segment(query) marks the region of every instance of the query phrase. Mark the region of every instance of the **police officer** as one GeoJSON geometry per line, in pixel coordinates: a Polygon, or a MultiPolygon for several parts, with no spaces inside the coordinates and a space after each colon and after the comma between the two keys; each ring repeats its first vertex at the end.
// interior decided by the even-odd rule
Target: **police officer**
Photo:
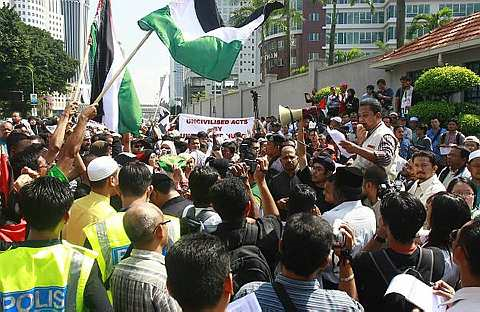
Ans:
{"type": "Polygon", "coordinates": [[[30,229],[27,240],[14,246],[0,255],[0,304],[4,311],[113,311],[107,297],[106,291],[101,281],[95,252],[68,243],[59,239],[63,227],[69,217],[69,210],[73,202],[73,194],[67,186],[54,177],[41,177],[23,187],[19,194],[19,206],[30,229]]]}

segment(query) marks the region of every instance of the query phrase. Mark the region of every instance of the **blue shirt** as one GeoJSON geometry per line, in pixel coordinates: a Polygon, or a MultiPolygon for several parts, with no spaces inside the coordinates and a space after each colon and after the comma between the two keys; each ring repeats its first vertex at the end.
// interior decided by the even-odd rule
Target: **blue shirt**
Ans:
{"type": "Polygon", "coordinates": [[[433,129],[429,128],[427,132],[427,137],[429,137],[431,139],[432,143],[432,148],[434,153],[440,155],[440,151],[439,147],[441,136],[443,133],[447,132],[447,130],[443,128],[440,128],[439,132],[434,134],[433,129]]]}
{"type": "Polygon", "coordinates": [[[401,157],[407,160],[410,158],[410,141],[407,139],[405,138],[404,137],[400,143],[400,149],[399,153],[400,157],[401,157]]]}
{"type": "MultiPolygon", "coordinates": [[[[297,311],[328,311],[332,312],[339,311],[364,311],[362,305],[350,297],[344,292],[336,290],[326,290],[321,288],[317,280],[305,281],[293,280],[280,274],[276,277],[276,281],[284,286],[285,290],[295,306],[297,311]]],[[[261,282],[252,282],[245,285],[239,290],[234,299],[238,299],[251,293],[254,292],[263,311],[274,311],[278,312],[285,311],[273,288],[271,283],[261,282]]]]}

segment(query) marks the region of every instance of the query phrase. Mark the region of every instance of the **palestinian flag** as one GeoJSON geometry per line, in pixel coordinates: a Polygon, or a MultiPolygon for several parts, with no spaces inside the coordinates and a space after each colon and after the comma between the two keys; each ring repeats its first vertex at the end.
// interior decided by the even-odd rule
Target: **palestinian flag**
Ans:
{"type": "Polygon", "coordinates": [[[215,0],[178,0],[169,2],[169,4],[141,19],[138,23],[141,29],[147,31],[155,31],[161,40],[169,50],[173,59],[179,63],[189,68],[196,73],[211,80],[222,81],[229,77],[232,69],[242,47],[242,43],[263,23],[274,10],[284,8],[280,2],[272,2],[254,12],[243,24],[235,27],[225,27],[217,9],[215,0]]]}
{"type": "MultiPolygon", "coordinates": [[[[91,81],[92,87],[90,104],[94,101],[101,92],[106,84],[118,70],[121,66],[124,60],[123,54],[120,45],[115,36],[111,11],[110,0],[100,0],[98,5],[97,12],[91,31],[90,66],[91,81]]],[[[98,115],[96,121],[101,122],[111,130],[120,133],[129,133],[137,134],[141,126],[142,118],[142,111],[132,79],[127,69],[122,73],[116,80],[100,102],[98,115]]]]}

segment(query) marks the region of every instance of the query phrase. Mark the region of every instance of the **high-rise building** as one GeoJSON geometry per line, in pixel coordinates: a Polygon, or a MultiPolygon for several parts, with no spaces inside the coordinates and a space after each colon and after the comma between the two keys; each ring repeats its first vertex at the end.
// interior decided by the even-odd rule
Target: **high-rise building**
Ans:
{"type": "MultiPolygon", "coordinates": [[[[303,66],[307,66],[309,59],[325,59],[325,52],[322,48],[325,44],[326,37],[323,27],[325,24],[325,11],[320,2],[297,0],[290,0],[291,9],[296,11],[304,17],[302,22],[290,21],[290,72],[303,66]]],[[[260,62],[260,72],[257,72],[257,80],[263,80],[265,74],[277,74],[278,79],[284,78],[289,76],[287,60],[287,42],[286,35],[282,27],[276,23],[272,23],[270,28],[266,29],[265,39],[260,40],[260,59],[256,60],[260,62]]]]}
{"type": "Polygon", "coordinates": [[[9,5],[13,5],[17,13],[19,14],[22,21],[27,24],[47,31],[51,34],[53,38],[64,41],[64,19],[61,8],[61,0],[12,0],[9,5]]]}
{"type": "Polygon", "coordinates": [[[174,106],[183,105],[184,89],[185,84],[184,77],[184,66],[178,63],[171,59],[170,62],[169,86],[169,105],[174,106]]]}
{"type": "MultiPolygon", "coordinates": [[[[347,51],[353,48],[359,48],[368,54],[372,53],[381,52],[375,42],[382,41],[392,48],[396,47],[396,0],[375,0],[373,13],[366,0],[357,1],[360,3],[350,7],[349,0],[337,0],[337,10],[336,41],[335,50],[340,50],[347,51]]],[[[406,0],[406,30],[416,15],[423,13],[429,14],[437,12],[444,7],[449,7],[453,12],[453,17],[465,16],[480,11],[480,1],[464,0],[439,0],[406,0]]],[[[325,30],[327,38],[329,37],[331,26],[331,17],[333,8],[331,4],[328,4],[324,7],[327,13],[325,30]]],[[[328,51],[328,39],[323,49],[328,51]]],[[[420,36],[424,34],[420,32],[414,36],[420,36]]]]}
{"type": "MultiPolygon", "coordinates": [[[[87,41],[87,37],[89,32],[88,18],[89,6],[89,0],[61,0],[61,10],[64,17],[65,47],[66,52],[73,58],[82,63],[87,41]]],[[[72,81],[73,82],[77,82],[79,73],[78,71],[72,81]]]]}
{"type": "Polygon", "coordinates": [[[13,6],[14,2],[13,0],[0,0],[0,8],[4,6],[13,6]]]}
{"type": "MultiPolygon", "coordinates": [[[[221,83],[217,83],[199,76],[187,68],[184,71],[185,88],[184,95],[185,103],[191,103],[193,99],[200,97],[214,97],[215,93],[218,95],[222,94],[222,90],[235,89],[241,87],[249,87],[254,86],[257,80],[255,72],[256,48],[258,45],[255,34],[252,34],[244,43],[232,70],[230,77],[221,83]]],[[[230,25],[230,17],[235,10],[246,4],[246,0],[237,1],[227,0],[217,0],[216,2],[218,11],[225,25],[230,25]]]]}

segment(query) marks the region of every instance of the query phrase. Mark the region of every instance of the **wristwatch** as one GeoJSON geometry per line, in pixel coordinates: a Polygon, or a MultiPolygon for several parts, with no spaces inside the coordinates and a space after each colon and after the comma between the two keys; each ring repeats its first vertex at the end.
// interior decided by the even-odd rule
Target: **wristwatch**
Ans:
{"type": "Polygon", "coordinates": [[[374,240],[379,243],[383,244],[386,243],[386,239],[376,234],[374,236],[374,240]]]}

